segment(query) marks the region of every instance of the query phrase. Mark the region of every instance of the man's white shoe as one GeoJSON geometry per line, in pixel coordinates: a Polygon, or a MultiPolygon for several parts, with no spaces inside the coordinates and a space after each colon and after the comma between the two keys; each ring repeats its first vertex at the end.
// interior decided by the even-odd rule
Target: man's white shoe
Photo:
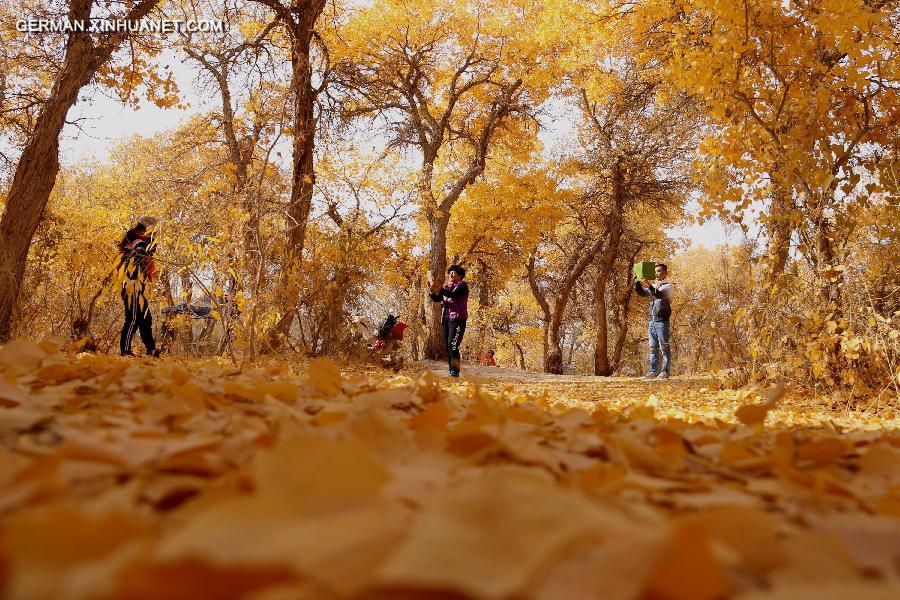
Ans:
{"type": "Polygon", "coordinates": [[[656,376],[657,378],[664,379],[669,377],[669,374],[666,372],[662,372],[658,375],[656,376]]]}

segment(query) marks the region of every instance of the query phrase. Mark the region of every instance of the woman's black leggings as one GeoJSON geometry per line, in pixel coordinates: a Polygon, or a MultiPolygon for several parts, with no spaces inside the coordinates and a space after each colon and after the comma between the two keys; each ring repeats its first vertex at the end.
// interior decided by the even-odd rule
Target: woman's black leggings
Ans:
{"type": "Polygon", "coordinates": [[[133,292],[123,289],[121,294],[124,306],[125,318],[120,339],[120,351],[122,355],[131,353],[132,341],[135,331],[139,331],[140,336],[148,354],[152,353],[155,349],[155,343],[152,330],[152,318],[148,302],[143,293],[137,291],[133,292]]]}
{"type": "Polygon", "coordinates": [[[460,347],[466,327],[466,320],[445,320],[442,325],[449,368],[459,370],[461,357],[460,352],[460,347]]]}

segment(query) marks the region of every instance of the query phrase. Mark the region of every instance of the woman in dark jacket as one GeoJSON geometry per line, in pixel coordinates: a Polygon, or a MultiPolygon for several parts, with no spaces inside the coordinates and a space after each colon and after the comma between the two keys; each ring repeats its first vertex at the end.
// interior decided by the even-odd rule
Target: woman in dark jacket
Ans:
{"type": "Polygon", "coordinates": [[[442,302],[442,312],[441,321],[448,361],[450,376],[459,378],[461,363],[460,347],[465,330],[467,315],[467,301],[469,293],[467,283],[463,280],[465,276],[465,269],[459,265],[451,265],[448,270],[449,279],[442,288],[432,281],[429,296],[433,302],[442,302]]]}
{"type": "Polygon", "coordinates": [[[125,318],[120,338],[120,352],[122,356],[133,356],[131,348],[134,332],[138,331],[148,354],[155,357],[160,356],[153,337],[151,316],[148,297],[149,286],[155,279],[155,266],[152,256],[156,247],[155,240],[151,230],[157,221],[154,217],[144,216],[139,219],[137,224],[127,232],[119,244],[120,258],[118,270],[122,284],[121,295],[123,302],[125,318]]]}

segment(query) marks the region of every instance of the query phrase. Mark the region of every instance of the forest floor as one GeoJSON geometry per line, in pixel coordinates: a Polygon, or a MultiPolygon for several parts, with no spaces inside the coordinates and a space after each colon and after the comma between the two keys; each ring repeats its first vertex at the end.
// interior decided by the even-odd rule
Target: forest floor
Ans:
{"type": "Polygon", "coordinates": [[[677,377],[661,382],[630,378],[554,377],[493,368],[466,368],[462,379],[446,379],[441,363],[415,363],[398,373],[372,367],[284,356],[241,367],[216,359],[159,360],[65,353],[55,343],[19,341],[0,348],[0,596],[8,598],[250,598],[254,600],[367,598],[656,599],[900,597],[900,438],[893,420],[783,389],[729,389],[715,377],[677,377]]]}
{"type": "MultiPolygon", "coordinates": [[[[540,396],[555,413],[571,409],[592,410],[599,406],[624,411],[641,406],[653,407],[659,416],[667,418],[718,419],[728,422],[735,422],[735,409],[765,391],[763,387],[745,386],[734,389],[730,373],[677,375],[661,380],[618,376],[608,377],[577,375],[557,375],[492,366],[464,365],[461,381],[476,384],[494,393],[540,396]]],[[[772,421],[785,425],[820,425],[831,424],[850,429],[900,429],[900,419],[890,403],[867,400],[853,401],[815,394],[810,390],[787,389],[783,400],[770,411],[772,421]]],[[[430,371],[439,377],[448,377],[445,363],[437,361],[423,361],[407,365],[406,372],[415,373],[430,371]]]]}

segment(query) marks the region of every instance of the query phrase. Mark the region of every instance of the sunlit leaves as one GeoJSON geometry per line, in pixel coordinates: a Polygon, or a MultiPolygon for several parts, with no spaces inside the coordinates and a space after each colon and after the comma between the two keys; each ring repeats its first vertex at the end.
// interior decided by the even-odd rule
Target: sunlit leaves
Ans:
{"type": "Polygon", "coordinates": [[[639,382],[522,382],[487,380],[478,385],[449,384],[431,374],[387,378],[316,359],[296,371],[272,360],[242,371],[216,360],[194,360],[189,365],[59,353],[59,344],[18,341],[0,349],[0,432],[4,437],[0,467],[4,594],[12,598],[187,595],[203,599],[252,592],[339,599],[379,593],[465,593],[474,598],[666,597],[707,598],[829,589],[854,590],[868,597],[892,597],[900,523],[896,496],[900,459],[894,435],[826,411],[806,416],[782,404],[770,414],[770,431],[734,423],[733,410],[745,393],[707,393],[663,384],[642,401],[639,382]],[[856,430],[838,433],[835,420],[856,430]]]}

